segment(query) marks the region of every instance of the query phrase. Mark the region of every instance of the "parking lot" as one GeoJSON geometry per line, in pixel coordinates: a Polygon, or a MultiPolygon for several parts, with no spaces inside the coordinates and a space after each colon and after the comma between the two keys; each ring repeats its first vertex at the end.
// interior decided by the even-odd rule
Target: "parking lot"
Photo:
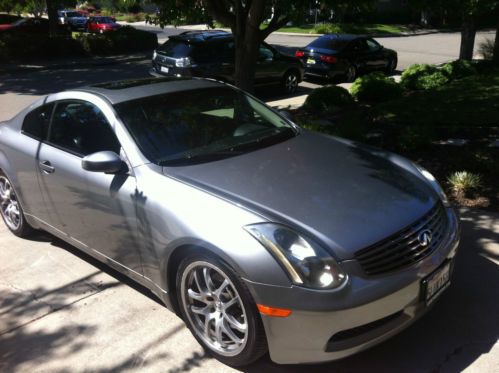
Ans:
{"type": "MultiPolygon", "coordinates": [[[[40,234],[29,240],[22,240],[9,233],[4,225],[0,222],[0,372],[106,372],[119,371],[164,372],[204,371],[222,372],[234,370],[209,358],[177,317],[162,306],[147,290],[52,236],[40,234]]],[[[334,372],[376,371],[391,372],[495,372],[499,371],[499,231],[499,214],[474,210],[462,210],[463,234],[452,285],[424,318],[394,338],[372,349],[341,361],[314,366],[277,366],[266,357],[242,372],[334,372]]],[[[10,73],[0,77],[0,121],[8,119],[28,104],[44,94],[103,81],[146,77],[150,61],[145,60],[116,65],[10,73]]],[[[397,38],[397,43],[406,40],[405,49],[398,49],[402,66],[428,56],[444,61],[455,57],[447,48],[458,51],[445,35],[426,35],[435,39],[434,50],[427,51],[428,39],[414,42],[421,47],[410,46],[414,41],[409,38],[397,38]]],[[[282,98],[277,91],[256,92],[266,101],[282,98]]],[[[298,94],[305,94],[318,85],[316,81],[303,83],[298,94]]],[[[382,44],[396,49],[387,38],[382,44]]]]}

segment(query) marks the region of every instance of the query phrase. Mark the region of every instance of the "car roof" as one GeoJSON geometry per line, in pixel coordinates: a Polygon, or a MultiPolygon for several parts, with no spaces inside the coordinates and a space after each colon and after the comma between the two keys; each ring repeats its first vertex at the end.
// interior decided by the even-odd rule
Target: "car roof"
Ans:
{"type": "Polygon", "coordinates": [[[320,37],[324,38],[325,37],[338,40],[342,40],[349,41],[357,39],[365,38],[366,37],[365,35],[345,34],[325,34],[320,37]]]}
{"type": "Polygon", "coordinates": [[[188,43],[194,43],[205,42],[211,40],[216,40],[232,38],[233,36],[232,34],[226,31],[222,30],[205,30],[199,31],[196,30],[192,31],[187,31],[174,36],[170,36],[169,39],[177,40],[180,41],[184,41],[188,43]]]}
{"type": "Polygon", "coordinates": [[[91,93],[106,98],[112,105],[128,101],[157,95],[197,89],[226,86],[224,84],[211,79],[193,78],[161,77],[163,78],[151,78],[116,81],[96,84],[78,88],[71,91],[78,91],[91,93]]]}

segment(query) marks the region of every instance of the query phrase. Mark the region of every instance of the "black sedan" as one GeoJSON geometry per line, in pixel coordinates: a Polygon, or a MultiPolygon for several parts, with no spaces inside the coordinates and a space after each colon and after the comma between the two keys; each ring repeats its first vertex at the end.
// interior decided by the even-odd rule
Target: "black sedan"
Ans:
{"type": "Polygon", "coordinates": [[[381,70],[390,74],[396,69],[398,60],[397,53],[393,50],[385,48],[373,39],[366,36],[350,35],[326,34],[316,39],[304,48],[298,49],[294,55],[301,59],[306,65],[305,75],[329,78],[343,77],[350,82],[355,80],[359,73],[381,70]]]}

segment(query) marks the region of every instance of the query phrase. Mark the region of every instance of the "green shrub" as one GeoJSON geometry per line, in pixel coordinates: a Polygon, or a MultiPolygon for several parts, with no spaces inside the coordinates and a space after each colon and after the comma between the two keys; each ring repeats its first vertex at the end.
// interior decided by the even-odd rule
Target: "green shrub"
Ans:
{"type": "Polygon", "coordinates": [[[358,101],[377,102],[381,102],[396,99],[402,97],[403,90],[401,86],[393,79],[385,76],[384,74],[377,72],[378,73],[373,73],[357,78],[351,88],[351,93],[358,101]]]}
{"type": "Polygon", "coordinates": [[[422,90],[430,90],[438,88],[448,83],[449,79],[445,73],[441,71],[437,71],[429,75],[424,75],[419,78],[416,84],[417,89],[422,90]]]}
{"type": "Polygon", "coordinates": [[[482,179],[480,175],[465,171],[461,171],[453,173],[449,176],[448,181],[452,188],[455,193],[458,194],[465,195],[470,192],[479,189],[482,185],[482,179]]]}
{"type": "Polygon", "coordinates": [[[115,31],[97,35],[83,33],[76,36],[76,38],[88,54],[97,55],[110,55],[124,53],[129,53],[152,50],[157,47],[157,35],[146,31],[138,30],[129,26],[125,26],[115,31]]]}
{"type": "Polygon", "coordinates": [[[487,38],[479,44],[479,51],[485,60],[492,60],[494,53],[494,40],[490,38],[487,38]]]}
{"type": "MultiPolygon", "coordinates": [[[[401,79],[401,83],[404,88],[412,90],[428,90],[440,87],[448,83],[450,79],[446,71],[451,71],[454,67],[448,67],[447,70],[440,69],[433,65],[423,64],[416,64],[412,65],[402,73],[401,79]]],[[[460,69],[457,66],[454,70],[460,69]]],[[[463,70],[459,70],[460,73],[463,70]]]]}
{"type": "Polygon", "coordinates": [[[451,62],[447,63],[442,66],[441,71],[451,80],[459,79],[476,74],[477,70],[470,61],[462,60],[458,60],[451,62]]]}
{"type": "Polygon", "coordinates": [[[418,83],[420,78],[424,76],[430,75],[438,71],[437,67],[433,65],[423,64],[413,64],[403,72],[401,78],[401,85],[407,89],[415,90],[420,89],[418,83]]]}
{"type": "Polygon", "coordinates": [[[313,90],[306,100],[303,107],[309,111],[313,111],[329,113],[334,113],[353,103],[353,99],[349,92],[345,88],[336,86],[325,86],[320,88],[313,90]]]}

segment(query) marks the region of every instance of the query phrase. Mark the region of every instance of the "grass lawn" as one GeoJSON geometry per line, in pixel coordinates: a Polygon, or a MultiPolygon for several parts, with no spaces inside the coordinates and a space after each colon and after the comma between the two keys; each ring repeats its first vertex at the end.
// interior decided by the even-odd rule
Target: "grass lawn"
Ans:
{"type": "Polygon", "coordinates": [[[436,90],[425,92],[415,92],[404,98],[378,105],[373,110],[373,115],[379,118],[386,123],[399,123],[407,125],[428,126],[499,126],[499,69],[482,75],[478,75],[455,81],[436,90]]]}
{"type": "Polygon", "coordinates": [[[308,25],[284,27],[278,30],[280,32],[305,33],[316,33],[320,34],[325,33],[340,33],[363,34],[398,34],[403,32],[410,31],[409,27],[403,25],[381,24],[319,24],[315,27],[312,23],[308,25]]]}

